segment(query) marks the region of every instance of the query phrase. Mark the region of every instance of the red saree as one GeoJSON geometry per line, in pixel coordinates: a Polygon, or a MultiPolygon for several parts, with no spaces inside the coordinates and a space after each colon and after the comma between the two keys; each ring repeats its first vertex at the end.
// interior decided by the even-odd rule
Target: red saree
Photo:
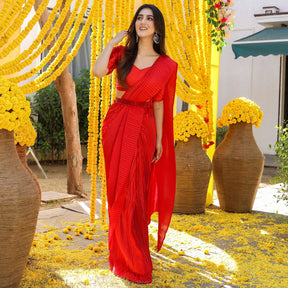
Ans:
{"type": "MultiPolygon", "coordinates": [[[[107,184],[107,193],[109,217],[109,261],[111,270],[117,275],[139,283],[150,283],[152,279],[152,264],[149,249],[148,226],[152,212],[158,211],[159,218],[158,231],[158,250],[161,249],[171,218],[174,203],[176,171],[173,132],[173,109],[177,71],[177,64],[167,56],[161,55],[151,67],[140,70],[134,66],[127,78],[127,83],[130,88],[124,94],[121,99],[116,99],[109,109],[103,125],[102,134],[107,184]],[[164,115],[162,144],[163,148],[162,158],[155,164],[151,163],[155,151],[156,137],[156,130],[153,109],[153,101],[161,101],[164,100],[164,115]]],[[[110,73],[115,68],[124,50],[124,46],[118,46],[113,49],[108,66],[110,73]]]]}

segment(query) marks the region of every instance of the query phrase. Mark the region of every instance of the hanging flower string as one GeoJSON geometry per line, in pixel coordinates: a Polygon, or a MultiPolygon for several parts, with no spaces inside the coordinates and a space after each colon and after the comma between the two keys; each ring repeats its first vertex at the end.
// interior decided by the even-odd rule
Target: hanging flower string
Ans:
{"type": "Polygon", "coordinates": [[[218,51],[222,52],[222,47],[228,45],[225,41],[230,35],[232,30],[234,26],[234,17],[235,11],[230,7],[235,3],[231,0],[203,0],[208,3],[209,7],[206,11],[206,14],[208,22],[211,25],[212,29],[211,35],[212,41],[216,46],[218,51]]]}

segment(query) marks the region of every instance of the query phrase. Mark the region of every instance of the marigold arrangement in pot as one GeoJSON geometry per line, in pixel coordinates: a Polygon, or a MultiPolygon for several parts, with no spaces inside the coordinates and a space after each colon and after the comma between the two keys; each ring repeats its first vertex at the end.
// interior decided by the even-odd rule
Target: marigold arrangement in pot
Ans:
{"type": "Polygon", "coordinates": [[[249,99],[243,97],[235,99],[234,99],[227,103],[222,112],[222,116],[218,119],[217,124],[220,128],[221,127],[231,124],[234,124],[238,122],[243,122],[250,123],[258,128],[263,119],[263,113],[260,108],[256,103],[249,99]]]}
{"type": "Polygon", "coordinates": [[[0,238],[5,240],[0,242],[0,279],[1,287],[18,287],[22,277],[23,271],[28,259],[29,253],[33,240],[35,232],[38,215],[40,199],[40,195],[36,185],[31,176],[21,162],[16,151],[15,142],[22,144],[33,145],[36,135],[29,118],[30,114],[30,104],[21,90],[17,85],[1,77],[0,80],[0,184],[0,195],[1,199],[0,206],[0,218],[5,220],[0,223],[0,238]],[[9,236],[7,239],[7,231],[9,231],[9,236]]]}
{"type": "Polygon", "coordinates": [[[218,121],[218,127],[229,125],[227,133],[224,139],[216,149],[213,158],[213,174],[217,193],[221,209],[230,212],[249,212],[252,210],[257,191],[261,178],[264,166],[264,157],[255,140],[253,134],[252,125],[258,127],[262,121],[263,117],[263,113],[258,105],[250,99],[242,98],[237,98],[229,102],[224,108],[221,116],[218,121]]]}
{"type": "Polygon", "coordinates": [[[212,168],[211,161],[205,152],[202,147],[202,142],[201,138],[206,138],[208,135],[208,128],[206,122],[194,111],[191,110],[178,113],[174,118],[174,138],[178,141],[175,149],[176,159],[176,191],[174,208],[174,212],[179,213],[187,213],[191,214],[202,213],[205,211],[206,199],[208,186],[212,168]]]}

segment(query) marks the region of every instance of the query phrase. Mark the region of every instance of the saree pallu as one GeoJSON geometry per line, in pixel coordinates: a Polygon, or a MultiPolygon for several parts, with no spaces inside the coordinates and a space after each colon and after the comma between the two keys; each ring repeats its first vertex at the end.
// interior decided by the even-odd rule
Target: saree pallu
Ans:
{"type": "Polygon", "coordinates": [[[116,98],[115,102],[110,107],[104,122],[102,132],[102,140],[104,152],[107,183],[107,194],[109,217],[109,251],[110,249],[109,261],[111,270],[118,276],[126,278],[135,282],[144,283],[150,283],[152,280],[152,264],[149,249],[148,226],[150,220],[148,199],[152,197],[149,193],[150,190],[152,170],[154,166],[152,162],[155,150],[156,138],[156,130],[152,102],[137,102],[129,100],[116,98]]]}

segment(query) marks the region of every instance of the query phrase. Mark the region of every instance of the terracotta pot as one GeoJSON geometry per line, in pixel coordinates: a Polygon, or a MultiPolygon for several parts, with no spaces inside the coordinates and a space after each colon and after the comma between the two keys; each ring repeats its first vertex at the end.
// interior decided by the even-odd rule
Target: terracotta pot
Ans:
{"type": "Polygon", "coordinates": [[[1,199],[0,204],[0,288],[14,287],[18,287],[28,258],[35,232],[39,208],[39,193],[37,187],[29,174],[20,161],[15,148],[13,131],[11,132],[0,128],[0,195],[1,199]]]}
{"type": "Polygon", "coordinates": [[[28,165],[27,162],[26,154],[27,150],[27,146],[25,145],[22,146],[18,144],[16,144],[16,149],[18,156],[21,161],[21,162],[25,168],[31,176],[38,189],[40,201],[40,205],[41,203],[41,189],[38,181],[37,178],[31,170],[28,165]]]}
{"type": "Polygon", "coordinates": [[[201,138],[195,136],[191,136],[188,141],[189,142],[178,141],[175,149],[176,161],[176,189],[174,209],[173,212],[191,214],[203,213],[205,211],[207,192],[209,182],[212,168],[211,162],[209,158],[202,148],[201,138]]]}
{"type": "Polygon", "coordinates": [[[257,191],[261,178],[264,166],[264,157],[257,145],[254,138],[252,128],[252,124],[241,122],[238,123],[229,125],[229,127],[226,136],[219,146],[216,148],[212,162],[213,166],[213,173],[216,189],[220,204],[220,208],[229,212],[250,212],[253,206],[257,191]]]}

